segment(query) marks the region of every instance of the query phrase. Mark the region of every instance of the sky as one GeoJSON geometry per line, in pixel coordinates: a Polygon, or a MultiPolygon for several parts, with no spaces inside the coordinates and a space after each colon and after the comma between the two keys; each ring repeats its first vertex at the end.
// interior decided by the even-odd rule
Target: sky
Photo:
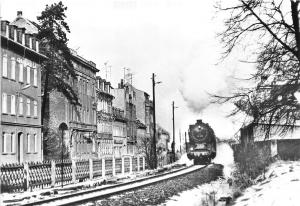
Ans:
{"type": "MultiPolygon", "coordinates": [[[[95,0],[84,1],[80,0],[63,0],[64,5],[68,7],[66,20],[70,26],[71,32],[68,36],[69,40],[69,46],[77,51],[79,55],[96,63],[102,77],[107,77],[112,82],[112,86],[117,87],[117,83],[123,78],[123,67],[129,68],[133,75],[132,83],[137,88],[145,91],[152,96],[151,74],[155,72],[157,81],[163,81],[156,86],[156,108],[157,122],[172,134],[172,101],[176,101],[175,120],[177,139],[180,129],[182,134],[188,130],[188,124],[194,124],[198,118],[210,124],[219,138],[229,138],[235,135],[242,123],[241,118],[226,118],[234,106],[230,105],[215,105],[210,103],[210,94],[227,94],[240,85],[233,80],[233,77],[245,77],[252,68],[240,61],[240,56],[239,52],[234,53],[224,61],[220,61],[222,51],[222,45],[216,34],[223,31],[223,23],[226,16],[217,12],[214,6],[215,0],[200,1],[196,0],[95,0]],[[105,72],[105,61],[111,68],[111,72],[105,72]]],[[[58,1],[32,0],[1,0],[1,18],[11,21],[15,18],[18,10],[23,11],[23,16],[34,21],[44,8],[46,4],[50,4],[58,1]]]]}

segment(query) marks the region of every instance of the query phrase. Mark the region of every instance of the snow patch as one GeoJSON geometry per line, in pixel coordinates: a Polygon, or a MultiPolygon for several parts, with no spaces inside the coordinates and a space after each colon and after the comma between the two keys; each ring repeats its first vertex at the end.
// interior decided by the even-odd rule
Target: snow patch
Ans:
{"type": "Polygon", "coordinates": [[[180,158],[176,163],[181,164],[186,164],[186,166],[190,166],[193,165],[193,160],[188,159],[187,154],[188,153],[183,153],[185,154],[182,154],[180,158]]]}
{"type": "Polygon", "coordinates": [[[214,200],[217,202],[221,197],[231,196],[231,189],[228,185],[225,179],[219,179],[206,184],[204,184],[199,186],[195,188],[190,190],[184,191],[174,196],[166,202],[160,205],[161,206],[180,206],[184,205],[195,206],[200,206],[210,204],[214,200]]]}
{"type": "Polygon", "coordinates": [[[236,206],[245,206],[243,205],[252,206],[266,206],[270,205],[275,206],[281,206],[285,205],[292,206],[298,206],[300,201],[299,190],[300,192],[300,161],[277,161],[271,165],[265,175],[266,179],[251,187],[246,190],[243,196],[242,196],[236,200],[236,206]]]}

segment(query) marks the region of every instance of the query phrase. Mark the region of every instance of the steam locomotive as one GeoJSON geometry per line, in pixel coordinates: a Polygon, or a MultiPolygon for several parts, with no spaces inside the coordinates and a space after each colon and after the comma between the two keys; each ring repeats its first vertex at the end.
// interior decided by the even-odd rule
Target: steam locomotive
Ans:
{"type": "Polygon", "coordinates": [[[209,124],[202,122],[202,120],[197,120],[196,123],[197,124],[189,125],[189,132],[188,130],[189,138],[189,144],[187,156],[190,160],[194,159],[194,163],[195,165],[204,164],[208,164],[212,162],[210,161],[216,157],[216,137],[213,130],[209,125],[209,124]]]}

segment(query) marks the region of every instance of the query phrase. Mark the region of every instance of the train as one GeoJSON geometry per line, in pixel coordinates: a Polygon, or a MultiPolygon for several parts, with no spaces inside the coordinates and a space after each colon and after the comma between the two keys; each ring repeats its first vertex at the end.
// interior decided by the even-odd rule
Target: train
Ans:
{"type": "Polygon", "coordinates": [[[215,134],[213,130],[209,125],[209,124],[202,122],[202,120],[197,120],[195,124],[191,125],[189,125],[188,136],[189,134],[189,140],[187,156],[190,160],[193,160],[195,165],[197,165],[210,164],[212,159],[216,158],[216,138],[215,134]]]}

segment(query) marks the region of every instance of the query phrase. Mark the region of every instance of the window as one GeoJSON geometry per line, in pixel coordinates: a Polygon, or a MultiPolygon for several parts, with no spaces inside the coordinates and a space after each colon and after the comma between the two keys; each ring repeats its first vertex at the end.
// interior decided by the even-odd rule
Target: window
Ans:
{"type": "Polygon", "coordinates": [[[36,50],[36,39],[34,38],[32,38],[32,49],[35,50],[36,50]]]}
{"type": "Polygon", "coordinates": [[[6,148],[7,142],[7,138],[5,133],[3,133],[2,138],[2,152],[5,153],[7,152],[7,146],[6,148]]]}
{"type": "Polygon", "coordinates": [[[33,153],[37,152],[37,136],[36,134],[32,135],[31,134],[27,134],[27,152],[29,153],[33,153]]]}
{"type": "Polygon", "coordinates": [[[37,105],[38,107],[37,101],[34,101],[34,117],[37,117],[38,115],[38,110],[37,105]]]}
{"type": "Polygon", "coordinates": [[[11,79],[15,80],[15,72],[16,62],[14,57],[12,57],[11,60],[11,79]]]}
{"type": "Polygon", "coordinates": [[[6,93],[2,93],[2,113],[7,113],[7,94],[6,93]]]}
{"type": "Polygon", "coordinates": [[[1,22],[1,31],[4,31],[5,35],[7,32],[6,23],[5,22],[1,22]]]}
{"type": "Polygon", "coordinates": [[[26,115],[29,116],[30,116],[30,99],[27,99],[27,108],[26,115]]]}
{"type": "Polygon", "coordinates": [[[37,70],[35,67],[33,71],[34,73],[33,75],[34,79],[34,83],[33,81],[34,86],[37,86],[37,70]]]}
{"type": "Polygon", "coordinates": [[[38,147],[37,138],[37,134],[34,134],[34,153],[38,152],[38,147]]]}
{"type": "Polygon", "coordinates": [[[30,84],[30,70],[31,70],[29,65],[28,67],[27,65],[27,84],[30,84]]]}
{"type": "Polygon", "coordinates": [[[11,114],[16,114],[15,107],[16,102],[14,101],[16,100],[15,95],[11,95],[11,114]]]}
{"type": "Polygon", "coordinates": [[[25,45],[26,47],[30,47],[30,35],[29,34],[25,34],[25,45]]]}
{"type": "Polygon", "coordinates": [[[5,153],[14,153],[15,151],[15,135],[14,133],[8,134],[10,133],[3,133],[2,138],[3,145],[2,148],[2,152],[5,153]]]}
{"type": "Polygon", "coordinates": [[[23,115],[23,98],[21,97],[19,97],[19,109],[18,107],[19,111],[19,115],[23,115]]]}
{"type": "Polygon", "coordinates": [[[7,55],[3,55],[2,60],[3,65],[2,66],[2,75],[3,77],[7,77],[7,55]]]}
{"type": "Polygon", "coordinates": [[[16,140],[16,136],[15,133],[11,133],[11,152],[14,153],[15,153],[16,143],[15,145],[16,140]]]}
{"type": "Polygon", "coordinates": [[[9,27],[9,37],[10,39],[14,39],[14,27],[9,27]]]}
{"type": "Polygon", "coordinates": [[[27,152],[29,153],[31,150],[31,135],[29,134],[27,134],[27,152]]]}
{"type": "Polygon", "coordinates": [[[23,82],[24,80],[24,73],[23,75],[24,71],[23,63],[24,62],[20,61],[19,66],[19,82],[23,82]]]}
{"type": "Polygon", "coordinates": [[[18,30],[17,31],[17,41],[22,44],[22,31],[18,30]]]}

